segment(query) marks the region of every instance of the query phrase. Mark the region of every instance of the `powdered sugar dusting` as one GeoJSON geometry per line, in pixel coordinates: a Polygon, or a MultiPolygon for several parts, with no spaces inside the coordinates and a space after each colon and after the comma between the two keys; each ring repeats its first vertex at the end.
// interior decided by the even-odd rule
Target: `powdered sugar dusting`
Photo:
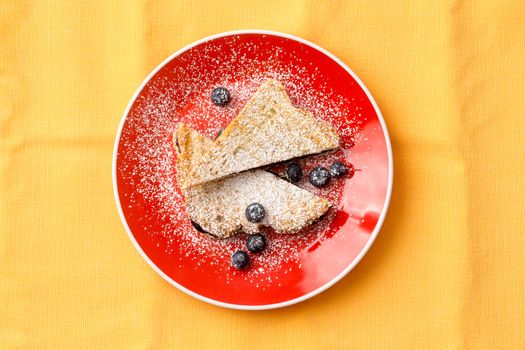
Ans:
{"type": "MultiPolygon", "coordinates": [[[[184,53],[162,69],[164,73],[153,77],[137,99],[127,118],[123,131],[118,156],[127,159],[118,168],[124,187],[129,188],[123,194],[130,208],[140,207],[142,215],[134,219],[164,253],[173,255],[173,262],[182,268],[188,260],[194,260],[198,269],[209,270],[210,266],[228,266],[231,253],[239,249],[245,249],[245,234],[225,240],[217,240],[196,231],[189,222],[184,209],[184,200],[176,181],[175,156],[171,139],[178,122],[186,123],[213,140],[220,129],[224,128],[236,115],[262,82],[269,78],[282,82],[295,105],[312,111],[316,117],[331,123],[341,137],[343,148],[348,148],[362,141],[358,132],[360,123],[367,118],[356,118],[361,111],[358,103],[335,93],[325,82],[322,72],[311,62],[305,62],[298,58],[290,65],[290,58],[295,56],[295,52],[284,52],[282,48],[276,48],[270,58],[263,61],[256,54],[264,48],[252,41],[237,41],[236,37],[231,37],[231,42],[226,46],[209,46],[184,53]],[[221,85],[230,91],[232,99],[228,107],[217,107],[210,100],[211,89],[221,85]],[[200,263],[202,256],[214,256],[218,258],[200,263]],[[216,67],[216,71],[210,72],[209,66],[216,67]]],[[[322,240],[332,220],[337,214],[345,180],[334,178],[328,186],[318,189],[309,184],[305,176],[298,185],[328,200],[334,205],[322,221],[296,235],[279,235],[267,231],[268,248],[264,253],[251,256],[251,268],[247,271],[233,271],[225,276],[225,283],[229,283],[231,276],[241,277],[261,288],[281,283],[272,279],[269,271],[282,268],[292,261],[297,262],[299,253],[322,240]]],[[[308,157],[300,160],[305,172],[317,165],[329,166],[334,160],[344,158],[345,153],[340,150],[329,154],[308,157]]],[[[216,269],[216,274],[222,274],[221,269],[216,269]]]]}

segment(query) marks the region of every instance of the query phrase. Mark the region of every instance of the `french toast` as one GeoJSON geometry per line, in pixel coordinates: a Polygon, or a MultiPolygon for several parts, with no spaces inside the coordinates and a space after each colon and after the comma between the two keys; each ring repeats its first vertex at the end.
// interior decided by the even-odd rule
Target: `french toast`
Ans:
{"type": "Polygon", "coordinates": [[[326,122],[315,118],[311,112],[294,106],[287,93],[283,84],[273,79],[267,79],[260,87],[239,113],[224,130],[217,140],[211,143],[203,150],[188,174],[180,183],[181,188],[186,188],[222,178],[248,170],[306,155],[315,154],[334,149],[339,146],[339,138],[337,132],[326,122]]]}
{"type": "MultiPolygon", "coordinates": [[[[226,238],[232,236],[241,231],[252,234],[259,232],[262,226],[270,226],[278,233],[295,233],[316,221],[328,211],[330,205],[328,201],[294,185],[268,172],[258,169],[254,169],[235,174],[218,180],[208,182],[182,190],[186,204],[186,211],[195,227],[218,238],[226,238]],[[250,204],[255,202],[260,204],[265,208],[266,214],[262,222],[256,223],[249,222],[245,216],[245,210],[250,204]]],[[[173,136],[173,143],[178,156],[176,162],[177,179],[179,183],[187,181],[195,166],[204,153],[215,143],[184,124],[180,123],[177,130],[173,136]]]]}

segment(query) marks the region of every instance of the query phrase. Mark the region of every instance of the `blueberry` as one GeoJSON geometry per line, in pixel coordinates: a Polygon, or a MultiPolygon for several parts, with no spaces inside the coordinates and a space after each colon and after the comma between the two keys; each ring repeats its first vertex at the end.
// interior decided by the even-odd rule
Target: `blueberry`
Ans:
{"type": "Polygon", "coordinates": [[[214,104],[218,106],[223,106],[227,105],[230,101],[230,95],[229,91],[225,88],[221,87],[217,87],[212,91],[211,95],[211,99],[214,104]]]}
{"type": "Polygon", "coordinates": [[[342,177],[348,173],[348,169],[346,165],[340,161],[335,161],[330,167],[330,171],[332,176],[336,178],[342,177]]]}
{"type": "Polygon", "coordinates": [[[243,269],[247,267],[249,263],[249,257],[247,253],[244,251],[241,250],[237,251],[232,255],[231,260],[233,266],[238,269],[243,269]]]}
{"type": "Polygon", "coordinates": [[[248,221],[253,223],[257,223],[262,221],[265,215],[265,210],[263,206],[261,204],[257,203],[252,203],[246,208],[245,213],[246,217],[248,221]]]}
{"type": "Polygon", "coordinates": [[[264,236],[260,234],[252,234],[254,235],[249,235],[247,239],[246,244],[248,250],[253,253],[257,253],[262,251],[265,249],[266,245],[266,240],[264,236]]]}
{"type": "Polygon", "coordinates": [[[309,179],[311,184],[317,187],[321,187],[323,186],[329,181],[330,177],[330,173],[327,168],[321,167],[316,167],[310,171],[309,175],[309,179]]]}
{"type": "Polygon", "coordinates": [[[295,163],[289,163],[286,168],[285,173],[287,178],[292,182],[297,182],[301,179],[302,175],[302,169],[299,164],[295,163]]]}

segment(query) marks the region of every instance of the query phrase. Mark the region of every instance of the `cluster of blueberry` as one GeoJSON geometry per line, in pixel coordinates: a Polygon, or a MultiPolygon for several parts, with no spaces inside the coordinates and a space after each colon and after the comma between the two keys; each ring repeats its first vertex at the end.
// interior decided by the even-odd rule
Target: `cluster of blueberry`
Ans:
{"type": "MultiPolygon", "coordinates": [[[[345,175],[350,178],[354,175],[355,168],[350,164],[349,167],[340,161],[336,161],[330,166],[330,170],[324,167],[316,167],[311,170],[309,174],[309,180],[311,184],[317,187],[321,187],[327,184],[331,177],[337,178],[345,176],[345,175]]],[[[303,173],[302,169],[299,164],[295,163],[289,163],[286,168],[285,173],[287,179],[292,182],[298,182],[302,177],[303,173]]]]}
{"type": "MultiPolygon", "coordinates": [[[[246,208],[245,213],[246,218],[249,222],[254,223],[258,223],[262,221],[266,213],[264,208],[261,204],[257,203],[252,203],[246,208]]],[[[246,246],[248,250],[253,253],[258,253],[263,251],[266,247],[266,241],[265,237],[261,234],[256,234],[252,235],[249,235],[246,241],[246,246]]],[[[233,266],[238,269],[242,269],[246,268],[249,264],[249,255],[244,250],[239,250],[234,253],[231,258],[233,266]]]]}
{"type": "MultiPolygon", "coordinates": [[[[253,253],[258,253],[263,251],[266,247],[266,241],[265,237],[261,234],[255,234],[253,235],[249,235],[246,242],[246,246],[248,250],[253,253]]],[[[249,264],[249,260],[250,260],[249,256],[247,252],[242,250],[238,250],[233,254],[231,259],[233,267],[240,269],[245,269],[249,264]]]]}

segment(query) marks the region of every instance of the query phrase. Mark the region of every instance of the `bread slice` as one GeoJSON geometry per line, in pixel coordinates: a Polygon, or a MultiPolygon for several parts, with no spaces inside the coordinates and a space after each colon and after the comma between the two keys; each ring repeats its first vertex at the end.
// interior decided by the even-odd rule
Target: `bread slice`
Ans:
{"type": "Polygon", "coordinates": [[[311,112],[293,106],[283,84],[275,80],[269,79],[262,84],[254,95],[247,103],[236,118],[229,124],[216,141],[205,150],[189,175],[180,185],[184,188],[214,180],[236,173],[289,159],[322,152],[337,148],[339,144],[339,137],[335,130],[326,122],[316,119],[311,112]]]}
{"type": "MultiPolygon", "coordinates": [[[[256,169],[247,171],[218,180],[205,183],[182,191],[185,197],[187,213],[196,228],[219,238],[229,237],[241,231],[248,233],[256,233],[264,226],[271,226],[276,232],[285,233],[294,233],[316,221],[328,211],[330,205],[328,201],[296,186],[268,172],[256,169]],[[245,210],[248,205],[255,202],[262,204],[266,212],[264,220],[259,224],[249,223],[245,217],[245,210]]],[[[213,142],[183,124],[179,124],[178,130],[174,133],[174,143],[178,155],[176,163],[178,183],[186,180],[195,164],[205,150],[212,146],[213,142]]]]}

